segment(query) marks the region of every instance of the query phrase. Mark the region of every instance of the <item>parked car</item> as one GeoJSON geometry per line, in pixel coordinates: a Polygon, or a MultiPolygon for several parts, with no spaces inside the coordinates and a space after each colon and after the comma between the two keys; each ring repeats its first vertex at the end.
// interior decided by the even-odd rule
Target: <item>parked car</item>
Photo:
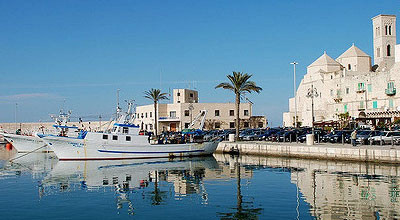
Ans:
{"type": "Polygon", "coordinates": [[[394,144],[395,143],[399,142],[400,136],[400,131],[381,131],[375,136],[369,138],[368,140],[374,144],[381,144],[383,145],[392,143],[392,140],[394,144]]]}
{"type": "Polygon", "coordinates": [[[336,133],[331,136],[329,141],[332,143],[341,143],[345,141],[345,137],[351,134],[352,131],[342,130],[336,132],[334,132],[336,133]]]}
{"type": "Polygon", "coordinates": [[[259,130],[254,130],[256,131],[253,131],[246,135],[242,136],[242,140],[249,141],[257,140],[259,139],[259,135],[263,134],[263,131],[259,130]]]}
{"type": "Polygon", "coordinates": [[[357,132],[357,136],[356,143],[361,144],[369,144],[368,138],[369,139],[371,137],[378,135],[381,132],[379,131],[363,130],[357,132]]]}

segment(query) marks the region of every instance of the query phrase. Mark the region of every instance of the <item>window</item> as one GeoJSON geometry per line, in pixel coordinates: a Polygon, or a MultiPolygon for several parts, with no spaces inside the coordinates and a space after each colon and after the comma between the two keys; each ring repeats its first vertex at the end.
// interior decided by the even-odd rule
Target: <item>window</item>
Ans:
{"type": "Polygon", "coordinates": [[[145,117],[144,116],[143,112],[142,114],[141,112],[141,118],[145,117]]]}
{"type": "Polygon", "coordinates": [[[386,24],[385,29],[385,35],[388,35],[388,26],[386,24]]]}
{"type": "Polygon", "coordinates": [[[349,94],[350,90],[349,88],[346,88],[346,94],[349,94]]]}
{"type": "Polygon", "coordinates": [[[387,45],[387,56],[391,56],[391,52],[390,49],[391,51],[391,46],[389,45],[387,45]]]}
{"type": "Polygon", "coordinates": [[[364,91],[365,89],[365,84],[363,83],[358,83],[358,91],[364,91]]]}
{"type": "Polygon", "coordinates": [[[180,101],[177,101],[177,103],[180,103],[180,101]]]}
{"type": "Polygon", "coordinates": [[[185,128],[189,128],[190,123],[185,123],[185,128]]]}
{"type": "Polygon", "coordinates": [[[220,111],[219,110],[215,110],[215,116],[220,116],[220,111]]]}
{"type": "Polygon", "coordinates": [[[108,135],[104,135],[103,133],[103,139],[107,140],[108,139],[108,135]]]}
{"type": "Polygon", "coordinates": [[[113,140],[118,140],[118,136],[117,135],[113,135],[113,140]]]}
{"type": "Polygon", "coordinates": [[[364,101],[360,101],[359,106],[360,109],[364,109],[364,101]]]}
{"type": "Polygon", "coordinates": [[[170,111],[170,116],[171,118],[175,118],[176,116],[176,111],[170,111]]]}
{"type": "Polygon", "coordinates": [[[393,108],[394,104],[393,103],[393,99],[389,99],[389,107],[392,108],[393,108]]]}
{"type": "Polygon", "coordinates": [[[373,101],[373,108],[376,109],[378,108],[378,104],[377,101],[373,101]]]}
{"type": "Polygon", "coordinates": [[[244,116],[249,116],[249,110],[244,110],[244,116]]]}
{"type": "Polygon", "coordinates": [[[145,130],[148,130],[148,124],[145,124],[145,130]]]}
{"type": "Polygon", "coordinates": [[[249,127],[249,122],[244,122],[244,127],[247,128],[249,127]]]}
{"type": "Polygon", "coordinates": [[[388,30],[390,36],[391,34],[391,26],[388,26],[388,30]]]}
{"type": "Polygon", "coordinates": [[[123,133],[126,134],[128,133],[129,129],[128,127],[123,127],[123,133]]]}
{"type": "Polygon", "coordinates": [[[150,112],[150,118],[152,118],[152,112],[150,112]]]}
{"type": "Polygon", "coordinates": [[[193,93],[190,93],[190,97],[193,98],[194,97],[193,93]]]}
{"type": "Polygon", "coordinates": [[[394,88],[394,82],[388,82],[387,86],[388,90],[393,90],[394,88]]]}
{"type": "Polygon", "coordinates": [[[230,128],[235,128],[235,122],[230,122],[230,128]]]}
{"type": "Polygon", "coordinates": [[[177,96],[180,96],[180,93],[178,91],[177,96]]]}
{"type": "Polygon", "coordinates": [[[348,111],[348,105],[346,103],[344,106],[344,112],[347,113],[348,111]]]}
{"type": "Polygon", "coordinates": [[[146,119],[148,117],[148,113],[146,111],[145,116],[146,119]]]}
{"type": "Polygon", "coordinates": [[[230,116],[234,116],[234,110],[230,110],[229,113],[230,116]]]}
{"type": "Polygon", "coordinates": [[[149,124],[150,130],[153,130],[153,124],[149,124]]]}
{"type": "Polygon", "coordinates": [[[219,129],[221,126],[220,122],[215,122],[215,129],[219,129]]]}
{"type": "Polygon", "coordinates": [[[264,126],[263,122],[258,122],[258,128],[263,128],[264,126]]]}
{"type": "Polygon", "coordinates": [[[189,110],[185,110],[184,112],[184,116],[189,116],[190,114],[189,110]]]}
{"type": "Polygon", "coordinates": [[[351,70],[351,64],[348,64],[348,70],[351,70]]]}
{"type": "Polygon", "coordinates": [[[372,92],[372,85],[370,84],[367,85],[368,91],[368,92],[372,92]]]}
{"type": "Polygon", "coordinates": [[[377,52],[377,57],[380,57],[380,48],[377,48],[376,54],[377,52]]]}
{"type": "Polygon", "coordinates": [[[131,141],[131,136],[126,136],[126,141],[131,141]]]}

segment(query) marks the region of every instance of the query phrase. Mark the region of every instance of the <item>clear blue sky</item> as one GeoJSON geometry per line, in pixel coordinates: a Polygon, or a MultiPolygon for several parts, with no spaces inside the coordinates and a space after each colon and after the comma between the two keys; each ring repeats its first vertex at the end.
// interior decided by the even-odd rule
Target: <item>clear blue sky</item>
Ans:
{"type": "Polygon", "coordinates": [[[73,110],[74,115],[86,116],[111,113],[115,106],[115,95],[117,88],[121,89],[121,99],[135,99],[138,105],[150,103],[143,98],[143,91],[152,88],[160,88],[167,93],[169,89],[193,87],[198,88],[201,102],[234,102],[233,94],[227,91],[214,89],[215,85],[226,80],[226,75],[234,71],[241,71],[253,74],[253,80],[264,89],[261,94],[249,95],[254,104],[254,114],[266,115],[273,126],[281,125],[283,112],[288,110],[288,99],[293,93],[293,76],[291,62],[295,60],[299,62],[297,83],[303,77],[307,66],[326,51],[334,59],[354,43],[367,54],[372,54],[372,17],[379,14],[393,14],[399,16],[400,0],[364,1],[337,1],[194,1],[36,1],[0,0],[0,122],[14,122],[15,103],[18,103],[18,121],[49,121],[49,113],[57,113],[65,100],[65,108],[73,110]]]}

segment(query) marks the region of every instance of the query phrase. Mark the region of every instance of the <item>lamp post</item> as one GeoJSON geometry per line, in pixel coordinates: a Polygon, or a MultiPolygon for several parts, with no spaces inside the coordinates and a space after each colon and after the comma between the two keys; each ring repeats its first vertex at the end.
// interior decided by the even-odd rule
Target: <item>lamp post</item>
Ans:
{"type": "Polygon", "coordinates": [[[309,88],[306,96],[307,98],[311,98],[312,104],[312,132],[312,133],[314,137],[314,120],[315,122],[314,117],[314,98],[317,97],[318,97],[318,93],[316,87],[315,89],[312,83],[311,88],[309,88]]]}
{"type": "Polygon", "coordinates": [[[296,84],[296,65],[299,64],[295,61],[289,64],[292,64],[294,69],[293,70],[294,78],[293,82],[294,92],[294,98],[295,110],[295,114],[294,125],[296,129],[297,127],[297,98],[296,91],[297,93],[296,84]]]}

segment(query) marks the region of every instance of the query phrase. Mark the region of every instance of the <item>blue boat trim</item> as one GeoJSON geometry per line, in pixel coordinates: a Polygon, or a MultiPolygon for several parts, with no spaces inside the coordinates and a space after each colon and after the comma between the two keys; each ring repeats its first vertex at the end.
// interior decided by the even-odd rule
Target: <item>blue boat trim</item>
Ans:
{"type": "Polygon", "coordinates": [[[121,153],[138,154],[153,154],[170,153],[188,153],[199,152],[203,152],[206,150],[196,150],[180,151],[172,151],[160,152],[156,152],[142,151],[144,152],[138,151],[116,151],[102,150],[98,150],[98,152],[107,153],[121,153]]]}
{"type": "Polygon", "coordinates": [[[138,125],[128,124],[123,124],[115,123],[114,126],[126,127],[130,127],[139,128],[139,126],[138,125]]]}
{"type": "Polygon", "coordinates": [[[65,128],[78,129],[78,127],[74,126],[67,126],[57,125],[53,125],[53,127],[58,128],[65,128]]]}

